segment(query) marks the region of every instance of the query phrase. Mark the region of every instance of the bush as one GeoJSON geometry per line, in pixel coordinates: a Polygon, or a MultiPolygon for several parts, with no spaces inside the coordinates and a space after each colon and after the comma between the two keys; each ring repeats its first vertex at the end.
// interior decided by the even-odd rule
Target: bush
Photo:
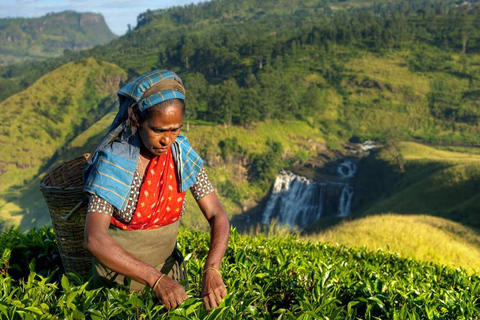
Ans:
{"type": "MultiPolygon", "coordinates": [[[[230,234],[230,241],[221,269],[229,293],[217,309],[210,311],[204,309],[202,300],[199,296],[202,271],[209,244],[209,233],[182,229],[178,241],[179,248],[187,254],[185,258],[191,286],[187,293],[190,298],[179,307],[168,312],[161,306],[148,287],[143,294],[131,293],[125,287],[89,289],[89,279],[70,273],[66,275],[60,274],[57,281],[52,278],[58,267],[52,264],[49,275],[44,276],[32,270],[23,280],[17,280],[10,275],[10,269],[2,269],[0,276],[0,318],[5,319],[224,319],[443,319],[473,319],[479,316],[480,279],[477,275],[468,276],[465,271],[407,259],[381,251],[370,253],[363,249],[351,249],[324,244],[300,241],[295,235],[273,232],[269,235],[241,236],[233,229],[230,234]]],[[[0,236],[1,252],[5,254],[14,245],[22,245],[25,251],[31,254],[18,266],[25,270],[29,269],[27,262],[36,260],[36,253],[32,248],[49,241],[53,230],[43,229],[21,236],[16,232],[6,232],[0,236]]]]}

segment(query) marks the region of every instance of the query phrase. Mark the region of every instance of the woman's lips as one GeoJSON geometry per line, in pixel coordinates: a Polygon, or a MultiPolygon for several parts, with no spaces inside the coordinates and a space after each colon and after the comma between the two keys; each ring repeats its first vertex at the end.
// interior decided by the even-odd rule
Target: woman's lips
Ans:
{"type": "Polygon", "coordinates": [[[154,148],[154,151],[158,152],[163,153],[167,152],[168,148],[166,147],[162,148],[154,148]]]}

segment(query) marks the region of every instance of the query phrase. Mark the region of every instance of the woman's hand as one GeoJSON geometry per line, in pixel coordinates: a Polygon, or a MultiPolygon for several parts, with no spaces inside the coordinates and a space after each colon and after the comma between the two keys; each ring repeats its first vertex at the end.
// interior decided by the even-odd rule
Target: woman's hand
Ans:
{"type": "Polygon", "coordinates": [[[155,288],[154,292],[157,297],[161,303],[165,306],[167,310],[169,310],[178,306],[184,301],[189,298],[187,297],[184,287],[174,280],[167,276],[163,276],[163,277],[158,283],[155,288]]]}
{"type": "Polygon", "coordinates": [[[202,295],[205,305],[206,310],[207,309],[217,308],[222,300],[227,294],[226,288],[221,275],[216,269],[207,268],[204,273],[203,277],[202,286],[202,295]]]}

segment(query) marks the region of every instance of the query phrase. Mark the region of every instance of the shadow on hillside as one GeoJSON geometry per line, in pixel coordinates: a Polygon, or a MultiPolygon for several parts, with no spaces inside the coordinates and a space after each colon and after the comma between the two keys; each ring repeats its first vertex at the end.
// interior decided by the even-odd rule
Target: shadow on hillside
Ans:
{"type": "Polygon", "coordinates": [[[403,174],[389,162],[375,157],[363,158],[358,165],[357,175],[353,183],[355,194],[352,206],[352,215],[346,218],[327,217],[319,220],[314,224],[304,229],[302,233],[311,234],[326,230],[346,220],[358,219],[367,215],[382,214],[388,213],[403,214],[431,215],[446,218],[473,228],[479,235],[480,225],[480,192],[480,163],[468,162],[463,163],[435,161],[410,161],[405,164],[405,170],[403,174]]]}
{"type": "Polygon", "coordinates": [[[259,201],[255,207],[253,207],[246,211],[233,217],[230,221],[231,227],[235,227],[239,233],[246,234],[254,234],[263,230],[265,226],[261,224],[263,211],[269,196],[270,192],[269,194],[259,201]]]}

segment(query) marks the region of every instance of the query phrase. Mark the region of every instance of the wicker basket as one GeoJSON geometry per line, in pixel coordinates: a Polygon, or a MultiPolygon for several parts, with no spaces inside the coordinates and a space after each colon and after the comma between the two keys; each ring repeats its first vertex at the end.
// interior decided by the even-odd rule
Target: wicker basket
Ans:
{"type": "Polygon", "coordinates": [[[65,272],[75,271],[83,275],[87,274],[91,270],[92,262],[92,255],[83,247],[84,235],[84,229],[87,205],[83,191],[83,170],[89,154],[84,155],[64,163],[55,168],[46,175],[40,183],[41,189],[49,210],[53,225],[61,257],[65,272]]]}

